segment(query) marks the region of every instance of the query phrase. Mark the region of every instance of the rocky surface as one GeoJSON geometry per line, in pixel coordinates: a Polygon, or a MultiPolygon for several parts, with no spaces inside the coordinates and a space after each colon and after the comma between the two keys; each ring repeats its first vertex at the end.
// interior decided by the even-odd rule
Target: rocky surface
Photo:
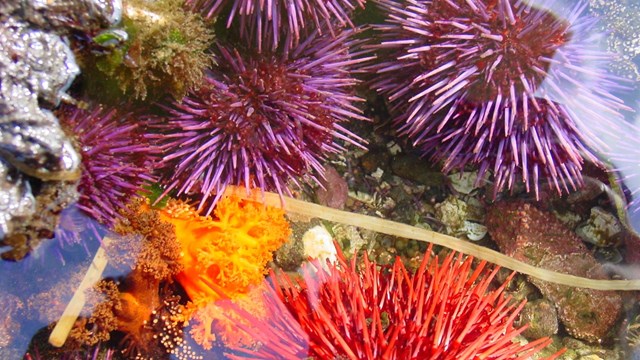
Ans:
{"type": "MultiPolygon", "coordinates": [[[[557,218],[550,213],[541,211],[534,206],[520,201],[498,203],[490,208],[487,214],[487,224],[490,234],[504,253],[514,258],[538,267],[573,275],[595,279],[608,279],[605,271],[575,233],[566,228],[557,218]]],[[[544,296],[555,304],[558,314],[568,333],[577,338],[594,343],[600,343],[607,339],[620,314],[622,299],[618,293],[610,291],[600,291],[589,289],[567,287],[530,278],[531,282],[538,287],[544,296]]]]}
{"type": "MultiPolygon", "coordinates": [[[[119,21],[122,4],[120,0],[84,0],[78,1],[58,0],[0,1],[0,89],[0,245],[13,247],[13,254],[9,257],[17,261],[33,248],[27,234],[20,231],[25,227],[37,227],[41,224],[24,224],[40,222],[39,205],[35,199],[41,181],[76,181],[80,174],[80,157],[50,110],[63,101],[74,102],[66,91],[80,71],[65,35],[69,29],[84,31],[105,26],[119,21]]],[[[49,221],[51,225],[41,230],[45,233],[53,233],[57,221],[49,221]]]]}
{"type": "Polygon", "coordinates": [[[519,318],[515,325],[521,326],[527,324],[528,324],[528,328],[523,333],[524,336],[529,339],[537,339],[550,336],[557,334],[559,328],[557,312],[555,306],[549,301],[545,299],[539,299],[527,303],[520,314],[519,318]]]}

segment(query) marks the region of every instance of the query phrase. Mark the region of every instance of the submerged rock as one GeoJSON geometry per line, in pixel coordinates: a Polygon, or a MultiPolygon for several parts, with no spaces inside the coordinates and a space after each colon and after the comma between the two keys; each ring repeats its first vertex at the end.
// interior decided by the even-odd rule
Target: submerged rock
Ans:
{"type": "Polygon", "coordinates": [[[551,336],[557,334],[559,326],[558,321],[558,315],[555,306],[549,301],[545,299],[539,299],[527,303],[520,314],[519,320],[516,322],[517,326],[523,326],[528,323],[529,327],[522,334],[529,339],[537,339],[551,336]]]}
{"type": "Polygon", "coordinates": [[[623,227],[619,220],[612,214],[599,207],[593,207],[590,212],[590,218],[585,222],[576,228],[576,234],[586,242],[594,245],[598,247],[605,247],[614,246],[621,241],[620,239],[623,227]]]}
{"type": "Polygon", "coordinates": [[[344,209],[346,201],[348,197],[348,186],[345,180],[333,166],[326,166],[325,171],[324,178],[320,179],[321,187],[316,190],[317,201],[322,205],[338,209],[344,209]]]}
{"type": "MultiPolygon", "coordinates": [[[[80,172],[80,158],[50,109],[57,107],[62,100],[71,100],[66,91],[80,70],[64,36],[70,29],[85,31],[119,21],[121,6],[121,0],[35,0],[31,1],[0,1],[0,90],[0,246],[10,246],[13,252],[10,258],[17,260],[23,257],[37,241],[32,241],[29,234],[20,232],[21,228],[33,228],[41,226],[30,223],[44,222],[34,199],[40,186],[40,182],[57,182],[64,184],[78,179],[80,172]]],[[[50,226],[38,229],[44,234],[52,234],[56,221],[50,226]]]]}
{"type": "MultiPolygon", "coordinates": [[[[608,277],[602,267],[582,242],[580,238],[550,213],[544,212],[529,204],[519,201],[498,203],[487,212],[487,224],[489,232],[503,253],[516,259],[535,266],[563,273],[595,279],[607,279],[608,277]]],[[[620,295],[612,291],[604,291],[564,286],[530,278],[531,282],[540,289],[543,295],[555,304],[560,318],[571,336],[594,343],[602,342],[607,338],[620,313],[622,302],[620,295]]]]}

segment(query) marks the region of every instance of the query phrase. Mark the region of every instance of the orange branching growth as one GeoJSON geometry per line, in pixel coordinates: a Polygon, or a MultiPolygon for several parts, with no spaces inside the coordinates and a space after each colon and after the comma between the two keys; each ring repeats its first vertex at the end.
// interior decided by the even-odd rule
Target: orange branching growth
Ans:
{"type": "Polygon", "coordinates": [[[272,258],[272,254],[287,240],[291,231],[281,209],[266,206],[258,201],[241,199],[233,194],[220,199],[214,211],[214,217],[202,217],[191,207],[182,201],[170,200],[161,213],[161,217],[175,226],[177,238],[183,249],[183,256],[181,260],[185,269],[176,277],[196,306],[221,298],[221,293],[233,299],[236,294],[242,294],[248,291],[249,286],[261,283],[266,273],[266,265],[272,258]]]}
{"type": "Polygon", "coordinates": [[[246,294],[239,294],[233,299],[223,299],[209,303],[202,307],[196,309],[192,316],[191,327],[190,333],[195,342],[199,344],[206,350],[210,350],[216,340],[228,346],[252,348],[257,345],[254,338],[241,331],[237,331],[238,325],[249,326],[253,325],[248,321],[246,316],[242,316],[239,312],[250,314],[252,319],[266,320],[267,310],[264,305],[263,297],[263,293],[268,290],[264,282],[256,286],[252,286],[246,294]]]}

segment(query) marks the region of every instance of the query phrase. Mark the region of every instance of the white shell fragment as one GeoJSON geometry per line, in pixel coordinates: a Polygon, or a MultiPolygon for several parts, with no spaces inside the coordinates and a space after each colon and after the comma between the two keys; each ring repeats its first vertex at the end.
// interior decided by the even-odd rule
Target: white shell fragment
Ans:
{"type": "Polygon", "coordinates": [[[472,193],[477,188],[475,184],[476,184],[478,176],[477,170],[470,172],[465,172],[448,175],[451,185],[456,192],[463,194],[468,195],[472,193]]]}
{"type": "Polygon", "coordinates": [[[615,242],[614,237],[622,231],[622,226],[617,218],[612,214],[607,212],[599,207],[592,207],[590,217],[587,221],[576,228],[576,234],[581,237],[583,241],[602,247],[614,245],[615,242]]]}
{"type": "Polygon", "coordinates": [[[472,241],[479,241],[483,239],[486,235],[488,231],[486,226],[481,224],[470,221],[464,221],[462,229],[466,234],[467,238],[472,241]]]}
{"type": "Polygon", "coordinates": [[[319,260],[324,263],[328,260],[332,263],[335,263],[337,259],[337,251],[334,245],[332,236],[331,235],[324,226],[318,225],[305,232],[302,239],[304,250],[304,256],[310,258],[319,260]]]}

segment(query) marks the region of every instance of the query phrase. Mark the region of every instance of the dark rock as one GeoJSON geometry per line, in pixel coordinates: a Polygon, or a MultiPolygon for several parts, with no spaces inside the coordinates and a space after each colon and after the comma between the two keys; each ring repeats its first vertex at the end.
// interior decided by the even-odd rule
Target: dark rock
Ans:
{"type": "Polygon", "coordinates": [[[374,172],[378,167],[384,170],[387,169],[390,158],[390,155],[386,148],[374,148],[369,151],[360,157],[360,163],[362,167],[366,173],[370,173],[374,172]]]}
{"type": "Polygon", "coordinates": [[[640,264],[640,236],[629,230],[625,229],[622,234],[622,240],[625,246],[624,259],[627,263],[632,264],[640,264]]]}
{"type": "Polygon", "coordinates": [[[416,156],[406,155],[398,155],[392,159],[391,165],[393,173],[398,176],[406,179],[411,180],[423,185],[435,187],[443,186],[445,182],[445,176],[436,168],[430,166],[429,162],[416,156]]]}

